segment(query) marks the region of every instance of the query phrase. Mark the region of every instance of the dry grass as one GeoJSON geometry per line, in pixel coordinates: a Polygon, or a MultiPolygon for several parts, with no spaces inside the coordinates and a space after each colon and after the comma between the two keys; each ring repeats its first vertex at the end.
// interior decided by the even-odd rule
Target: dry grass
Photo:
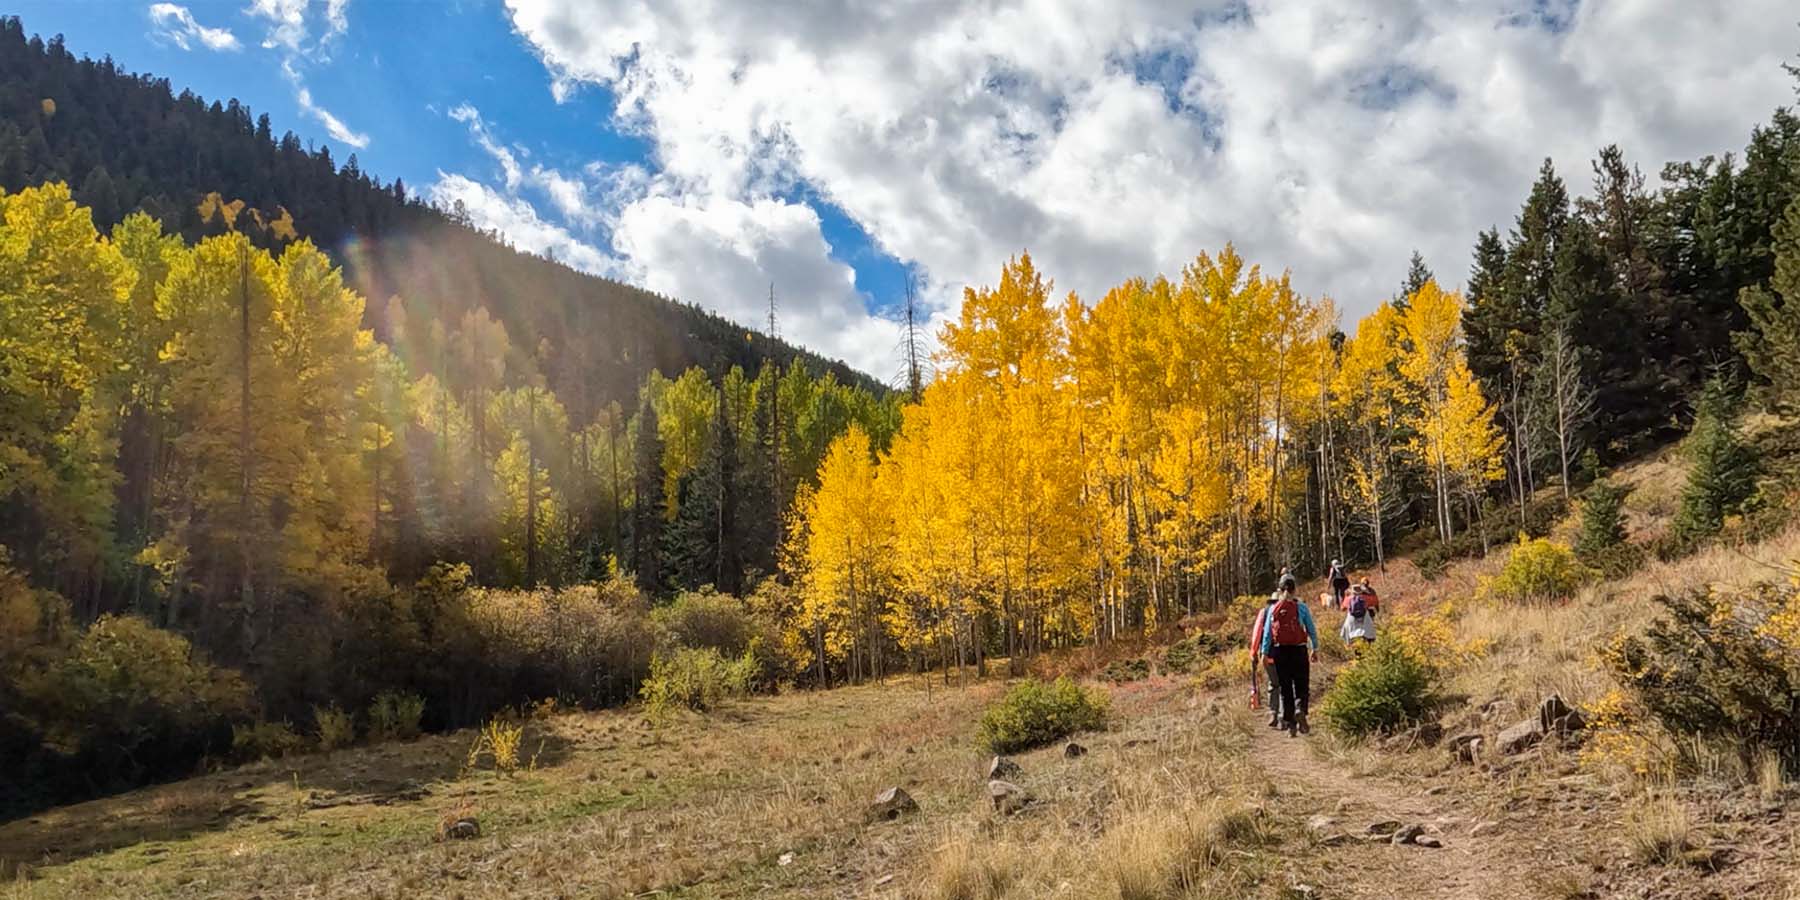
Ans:
{"type": "Polygon", "coordinates": [[[1780,756],[1772,751],[1762,751],[1754,762],[1753,770],[1755,785],[1761,798],[1766,801],[1777,801],[1785,798],[1788,786],[1786,773],[1780,756]]]}
{"type": "Polygon", "coordinates": [[[1645,796],[1628,810],[1625,820],[1625,834],[1635,859],[1642,863],[1668,865],[1679,861],[1684,853],[1696,845],[1695,827],[1685,806],[1675,797],[1665,794],[1645,796]]]}
{"type": "Polygon", "coordinates": [[[1152,900],[1213,895],[1239,885],[1231,873],[1223,869],[1227,850],[1259,847],[1265,840],[1264,830],[1255,813],[1239,802],[1219,799],[1191,800],[1164,798],[1165,807],[1136,810],[1123,817],[1109,829],[1100,846],[1099,861],[1106,868],[1119,900],[1152,900]]]}
{"type": "Polygon", "coordinates": [[[985,840],[968,835],[959,835],[948,840],[934,853],[927,879],[926,896],[935,900],[997,900],[1006,896],[1010,888],[1019,881],[1027,859],[1016,845],[985,840]]]}

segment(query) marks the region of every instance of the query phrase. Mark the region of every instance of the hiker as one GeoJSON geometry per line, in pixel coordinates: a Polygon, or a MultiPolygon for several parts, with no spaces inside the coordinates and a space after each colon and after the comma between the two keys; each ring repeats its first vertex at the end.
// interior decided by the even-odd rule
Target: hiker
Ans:
{"type": "Polygon", "coordinates": [[[1333,608],[1341,607],[1346,593],[1351,585],[1351,581],[1343,568],[1340,560],[1333,559],[1330,565],[1328,577],[1329,585],[1333,593],[1333,608]]]}
{"type": "Polygon", "coordinates": [[[1255,685],[1256,669],[1260,667],[1267,682],[1268,706],[1270,713],[1269,728],[1280,728],[1280,699],[1277,675],[1274,665],[1266,663],[1265,658],[1267,654],[1262,651],[1263,637],[1269,614],[1280,595],[1279,591],[1270,595],[1264,607],[1256,611],[1250,633],[1249,649],[1251,658],[1253,698],[1259,695],[1255,685]]]}
{"type": "Polygon", "coordinates": [[[1376,638],[1375,622],[1376,600],[1365,584],[1357,583],[1352,586],[1343,606],[1344,617],[1339,630],[1340,636],[1353,653],[1359,649],[1359,643],[1372,644],[1376,638]]]}
{"type": "Polygon", "coordinates": [[[1318,637],[1311,612],[1296,594],[1296,584],[1292,576],[1285,576],[1280,583],[1276,601],[1267,608],[1261,643],[1261,653],[1266,664],[1274,666],[1280,688],[1281,706],[1281,725],[1293,736],[1297,733],[1309,733],[1310,663],[1317,659],[1318,637]]]}

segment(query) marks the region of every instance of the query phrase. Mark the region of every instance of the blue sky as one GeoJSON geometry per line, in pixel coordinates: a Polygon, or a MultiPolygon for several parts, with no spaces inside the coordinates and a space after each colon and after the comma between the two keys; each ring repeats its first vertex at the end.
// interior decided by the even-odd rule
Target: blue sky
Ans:
{"type": "Polygon", "coordinates": [[[953,315],[963,288],[994,283],[1005,260],[1026,249],[1057,286],[1091,301],[1125,278],[1171,272],[1227,243],[1264,268],[1291,271],[1302,293],[1334,298],[1346,328],[1394,291],[1415,248],[1449,285],[1462,282],[1476,231],[1509,224],[1546,155],[1579,193],[1598,147],[1615,142],[1652,177],[1666,161],[1737,149],[1778,104],[1793,102],[1793,81],[1780,68],[1800,47],[1792,0],[1466,0],[1390,0],[1378,5],[1312,0],[1112,0],[1101,10],[1090,0],[764,0],[15,0],[26,28],[217,100],[235,96],[297,134],[445,206],[455,204],[517,245],[758,325],[774,282],[785,336],[886,378],[898,372],[896,306],[912,279],[933,326],[953,315]]]}

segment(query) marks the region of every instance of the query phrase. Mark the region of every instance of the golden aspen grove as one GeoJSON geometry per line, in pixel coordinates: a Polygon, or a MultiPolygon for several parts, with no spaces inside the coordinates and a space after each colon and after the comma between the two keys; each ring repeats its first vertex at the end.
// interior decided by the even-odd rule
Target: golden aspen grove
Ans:
{"type": "Polygon", "coordinates": [[[814,491],[797,507],[788,570],[806,601],[789,626],[800,665],[822,666],[821,652],[853,679],[880,676],[882,640],[933,666],[981,665],[990,646],[1016,664],[1048,648],[1106,640],[1210,609],[1270,583],[1276,561],[1341,555],[1350,523],[1375,547],[1399,507],[1402,472],[1424,472],[1444,540],[1478,516],[1489,485],[1503,476],[1501,434],[1463,356],[1461,296],[1427,280],[1403,300],[1381,306],[1345,336],[1332,303],[1301,296],[1285,273],[1271,275],[1227,246],[1216,255],[1201,254],[1175,278],[1131,279],[1091,304],[1072,294],[1059,299],[1028,253],[1005,265],[996,286],[966,290],[959,316],[943,330],[938,372],[883,453],[855,428],[832,444],[814,491]],[[1348,468],[1331,465],[1337,446],[1350,448],[1348,468]]]}

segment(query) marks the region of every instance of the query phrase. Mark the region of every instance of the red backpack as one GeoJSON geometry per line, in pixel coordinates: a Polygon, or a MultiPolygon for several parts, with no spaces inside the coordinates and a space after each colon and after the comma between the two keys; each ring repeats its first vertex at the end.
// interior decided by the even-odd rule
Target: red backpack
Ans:
{"type": "Polygon", "coordinates": [[[1300,619],[1299,600],[1291,598],[1284,598],[1276,603],[1270,613],[1272,629],[1272,645],[1279,646],[1306,645],[1309,641],[1307,633],[1300,619]]]}

